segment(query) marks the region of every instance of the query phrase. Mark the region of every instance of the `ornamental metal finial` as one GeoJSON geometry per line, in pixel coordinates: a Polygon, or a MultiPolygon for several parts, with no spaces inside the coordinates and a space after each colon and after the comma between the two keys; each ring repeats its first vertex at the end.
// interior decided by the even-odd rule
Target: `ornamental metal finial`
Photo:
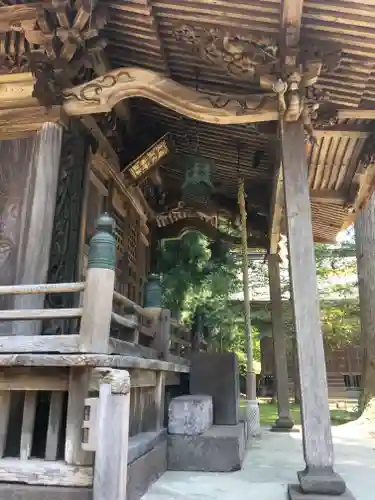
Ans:
{"type": "Polygon", "coordinates": [[[103,213],[98,219],[96,223],[97,232],[91,239],[89,247],[88,260],[88,269],[97,268],[116,270],[116,241],[114,235],[115,223],[114,219],[107,213],[103,213]]]}

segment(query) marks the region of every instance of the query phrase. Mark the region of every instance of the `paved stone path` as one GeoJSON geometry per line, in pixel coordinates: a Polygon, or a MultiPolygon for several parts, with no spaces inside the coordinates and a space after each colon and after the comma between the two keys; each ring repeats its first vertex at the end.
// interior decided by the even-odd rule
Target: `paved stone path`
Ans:
{"type": "MultiPolygon", "coordinates": [[[[252,442],[246,456],[243,469],[233,473],[210,473],[168,472],[160,478],[143,498],[143,500],[218,500],[256,499],[269,500],[285,500],[287,483],[297,483],[296,472],[304,468],[304,462],[302,456],[301,433],[286,434],[274,433],[264,430],[261,439],[252,442]]],[[[375,441],[359,435],[352,429],[342,426],[333,428],[335,448],[336,471],[344,477],[348,487],[352,492],[357,500],[375,500],[375,441]]]]}

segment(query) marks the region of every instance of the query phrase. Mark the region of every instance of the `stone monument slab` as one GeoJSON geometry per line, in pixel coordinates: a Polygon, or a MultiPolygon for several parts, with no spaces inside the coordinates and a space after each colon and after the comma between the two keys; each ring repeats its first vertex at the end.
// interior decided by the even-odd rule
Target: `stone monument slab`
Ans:
{"type": "Polygon", "coordinates": [[[207,394],[213,397],[214,421],[214,425],[237,425],[239,422],[239,400],[240,396],[239,383],[239,369],[237,357],[234,353],[197,353],[192,355],[191,359],[190,380],[190,394],[207,394]]]}

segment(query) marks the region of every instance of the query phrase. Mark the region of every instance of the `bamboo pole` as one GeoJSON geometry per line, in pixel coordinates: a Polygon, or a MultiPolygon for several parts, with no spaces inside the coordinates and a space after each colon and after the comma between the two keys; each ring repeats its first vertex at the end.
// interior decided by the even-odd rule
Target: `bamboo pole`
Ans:
{"type": "Polygon", "coordinates": [[[241,222],[242,255],[243,277],[244,306],[245,328],[245,341],[247,356],[246,398],[251,401],[256,400],[256,376],[254,372],[253,365],[252,333],[251,328],[250,302],[249,273],[248,257],[247,236],[247,226],[246,221],[247,217],[245,205],[245,200],[244,179],[239,179],[238,200],[240,210],[241,222]]]}

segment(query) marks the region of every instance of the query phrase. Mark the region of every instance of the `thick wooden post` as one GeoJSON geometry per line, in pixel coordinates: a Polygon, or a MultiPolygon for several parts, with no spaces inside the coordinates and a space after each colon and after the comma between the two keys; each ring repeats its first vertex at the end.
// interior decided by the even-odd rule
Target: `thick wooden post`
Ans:
{"type": "Polygon", "coordinates": [[[83,350],[87,352],[98,353],[107,353],[109,348],[109,340],[115,278],[116,256],[116,243],[113,235],[114,225],[114,220],[105,214],[99,218],[97,225],[97,234],[91,239],[88,258],[88,266],[85,293],[84,291],[83,310],[80,332],[80,345],[83,350]]]}
{"type": "MultiPolygon", "coordinates": [[[[286,211],[294,302],[294,310],[300,374],[304,457],[306,464],[306,469],[298,474],[300,489],[304,494],[314,494],[339,495],[345,491],[345,481],[333,471],[333,451],[324,350],[320,316],[311,215],[303,122],[300,120],[296,122],[283,122],[281,129],[281,141],[286,211]]],[[[291,486],[289,492],[291,498],[297,498],[298,492],[291,486]]]]}
{"type": "Polygon", "coordinates": [[[155,328],[156,326],[155,334],[152,345],[153,348],[157,350],[160,358],[164,360],[168,360],[169,354],[170,345],[171,327],[171,314],[170,310],[166,309],[156,308],[146,308],[148,311],[152,311],[155,315],[155,328]]]}
{"type": "Polygon", "coordinates": [[[362,390],[360,402],[360,410],[363,411],[368,403],[375,398],[375,310],[374,306],[375,292],[375,194],[373,194],[367,205],[358,216],[355,223],[355,235],[359,294],[361,329],[361,347],[363,359],[362,362],[362,390]]]}
{"type": "Polygon", "coordinates": [[[93,500],[126,500],[128,443],[129,433],[130,391],[130,380],[129,373],[124,370],[109,370],[102,380],[99,390],[99,400],[97,422],[96,450],[93,491],[93,500]]]}
{"type": "MultiPolygon", "coordinates": [[[[37,284],[46,282],[54,219],[54,212],[55,208],[63,130],[60,125],[53,123],[45,123],[35,138],[34,147],[34,156],[32,162],[28,181],[29,185],[29,199],[24,218],[23,224],[27,224],[27,235],[23,242],[20,257],[22,268],[18,274],[17,279],[18,284],[37,284]]],[[[37,295],[16,296],[14,303],[14,309],[42,309],[44,304],[44,294],[37,295]]],[[[13,322],[12,331],[13,335],[36,335],[41,333],[41,321],[13,322]]]]}
{"type": "Polygon", "coordinates": [[[287,366],[287,353],[284,324],[283,319],[281,290],[279,260],[279,256],[275,254],[271,254],[268,258],[269,279],[271,306],[273,335],[274,357],[274,363],[277,393],[278,413],[278,418],[271,430],[278,431],[289,431],[293,428],[294,424],[290,416],[289,393],[289,382],[287,366]]]}

